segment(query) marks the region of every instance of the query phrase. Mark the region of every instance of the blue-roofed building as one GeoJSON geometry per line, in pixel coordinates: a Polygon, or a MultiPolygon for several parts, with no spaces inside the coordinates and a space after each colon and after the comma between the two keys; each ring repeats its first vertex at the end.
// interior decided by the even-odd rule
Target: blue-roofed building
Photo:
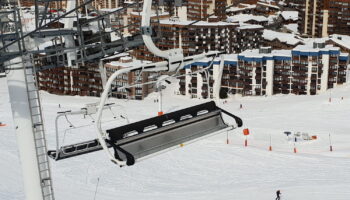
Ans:
{"type": "Polygon", "coordinates": [[[239,54],[229,54],[224,56],[224,67],[220,69],[220,64],[219,59],[211,60],[205,60],[194,63],[186,68],[183,72],[189,75],[180,79],[180,93],[195,98],[204,98],[213,97],[213,92],[214,82],[219,79],[221,83],[220,97],[225,98],[227,94],[254,95],[293,94],[302,95],[313,95],[321,93],[340,84],[345,83],[349,72],[349,54],[341,52],[339,48],[331,45],[327,45],[321,40],[314,40],[304,45],[300,45],[292,50],[273,50],[269,47],[262,47],[258,49],[247,50],[239,54]],[[213,63],[213,67],[201,73],[192,73],[198,70],[208,68],[213,63]],[[217,74],[222,70],[222,77],[217,74]]]}

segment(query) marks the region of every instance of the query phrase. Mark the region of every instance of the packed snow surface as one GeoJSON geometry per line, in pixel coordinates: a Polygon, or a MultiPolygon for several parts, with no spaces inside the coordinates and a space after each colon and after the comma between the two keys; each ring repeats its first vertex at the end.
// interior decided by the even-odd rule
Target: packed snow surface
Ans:
{"type": "MultiPolygon", "coordinates": [[[[247,200],[274,200],[276,190],[281,190],[283,200],[349,200],[350,193],[350,86],[342,86],[331,91],[317,96],[276,95],[269,97],[230,97],[225,104],[221,100],[219,106],[241,117],[244,122],[244,128],[249,128],[251,133],[248,137],[248,147],[244,147],[244,137],[241,128],[228,133],[230,143],[226,144],[226,133],[222,133],[135,164],[134,166],[119,168],[109,161],[103,151],[51,163],[56,200],[94,199],[95,191],[98,180],[96,199],[101,200],[123,199],[142,200],[224,200],[228,199],[247,200]],[[317,140],[304,141],[300,137],[296,143],[297,153],[293,153],[294,144],[292,136],[288,140],[283,131],[302,132],[317,136],[317,140]],[[331,134],[334,152],[329,152],[329,134],[331,134]],[[271,134],[273,152],[268,151],[271,134]],[[243,109],[238,109],[242,103],[243,109]],[[331,95],[332,101],[328,102],[331,95]]],[[[0,121],[8,125],[0,128],[0,178],[0,199],[5,200],[24,199],[20,165],[7,88],[6,79],[0,78],[0,121]]],[[[99,98],[87,97],[56,96],[41,91],[49,149],[55,149],[54,120],[58,111],[71,110],[78,110],[86,104],[96,102],[99,98]]],[[[71,129],[65,120],[60,120],[60,141],[65,144],[84,141],[95,137],[95,128],[91,124],[92,118],[80,116],[68,118],[75,127],[84,126],[78,129],[71,129]]],[[[157,95],[153,94],[143,101],[110,100],[124,107],[114,108],[115,115],[127,113],[131,122],[154,116],[157,112],[158,104],[153,102],[157,95]]],[[[195,100],[182,96],[174,95],[174,87],[168,87],[164,96],[164,111],[169,112],[207,101],[205,100],[195,100]]],[[[105,126],[111,126],[112,114],[106,112],[104,116],[105,126]]],[[[123,120],[113,122],[114,126],[125,123],[123,120]]]]}

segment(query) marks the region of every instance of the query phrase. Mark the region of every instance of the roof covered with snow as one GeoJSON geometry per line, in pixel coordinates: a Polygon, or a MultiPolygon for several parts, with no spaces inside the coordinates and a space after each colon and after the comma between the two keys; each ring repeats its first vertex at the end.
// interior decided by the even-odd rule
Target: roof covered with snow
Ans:
{"type": "Polygon", "coordinates": [[[257,5],[259,5],[272,8],[275,9],[280,9],[276,4],[275,6],[274,1],[259,1],[258,0],[257,5]]]}
{"type": "Polygon", "coordinates": [[[268,18],[264,17],[265,16],[260,16],[249,14],[238,14],[240,15],[236,15],[228,17],[227,20],[229,22],[238,22],[242,23],[247,22],[253,20],[253,21],[262,22],[268,22],[268,18]]]}
{"type": "Polygon", "coordinates": [[[329,36],[329,39],[335,43],[347,49],[350,49],[350,36],[346,35],[345,35],[334,34],[329,36]]]}
{"type": "Polygon", "coordinates": [[[296,45],[303,42],[303,39],[299,38],[294,34],[285,33],[279,32],[274,31],[265,29],[263,33],[263,38],[269,41],[272,41],[276,39],[280,41],[281,42],[291,45],[296,45]]]}
{"type": "Polygon", "coordinates": [[[267,58],[280,57],[291,58],[292,54],[292,51],[290,50],[272,50],[271,53],[261,53],[260,54],[259,49],[250,49],[252,50],[248,50],[244,51],[238,55],[238,58],[242,59],[247,58],[267,58]]]}
{"type": "Polygon", "coordinates": [[[260,25],[250,24],[242,23],[238,25],[240,26],[236,28],[240,30],[251,29],[263,29],[264,27],[260,25]]]}
{"type": "Polygon", "coordinates": [[[298,28],[298,24],[296,23],[290,23],[292,24],[288,24],[284,25],[284,27],[293,33],[299,33],[298,28]]]}
{"type": "MultiPolygon", "coordinates": [[[[156,17],[157,15],[160,16],[169,16],[169,13],[167,12],[159,12],[158,14],[154,11],[152,11],[151,16],[152,17],[156,17]]],[[[142,16],[142,13],[140,12],[132,12],[129,14],[136,16],[142,16]]]]}
{"type": "Polygon", "coordinates": [[[169,20],[160,20],[160,24],[175,25],[181,25],[185,26],[192,24],[192,25],[193,26],[224,26],[233,25],[237,25],[237,24],[225,22],[210,22],[200,21],[195,23],[194,23],[195,21],[187,21],[169,20]]]}
{"type": "Polygon", "coordinates": [[[333,54],[340,55],[340,48],[332,45],[326,45],[326,40],[327,42],[328,38],[319,38],[315,39],[311,39],[305,40],[305,44],[301,45],[299,45],[293,49],[293,54],[299,55],[314,56],[319,56],[325,54],[333,54]]]}
{"type": "Polygon", "coordinates": [[[281,14],[282,18],[286,20],[290,20],[297,21],[298,19],[298,11],[282,11],[281,14]]]}
{"type": "Polygon", "coordinates": [[[249,4],[244,4],[242,3],[240,4],[236,7],[231,7],[226,10],[226,11],[231,12],[229,11],[233,12],[244,11],[244,10],[255,9],[256,7],[256,6],[254,3],[253,5],[249,4]]]}
{"type": "Polygon", "coordinates": [[[131,57],[127,56],[126,57],[122,57],[121,60],[127,61],[125,60],[131,60],[131,62],[127,62],[113,61],[109,63],[107,63],[108,67],[119,67],[126,68],[138,66],[142,66],[140,65],[151,63],[150,61],[145,61],[133,59],[131,57]]]}

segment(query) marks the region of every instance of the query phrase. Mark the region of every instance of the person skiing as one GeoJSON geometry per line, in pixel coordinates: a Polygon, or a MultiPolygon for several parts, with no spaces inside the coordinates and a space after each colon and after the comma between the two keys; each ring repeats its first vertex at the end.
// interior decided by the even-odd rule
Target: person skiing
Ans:
{"type": "Polygon", "coordinates": [[[275,200],[280,200],[280,196],[281,194],[280,190],[277,190],[276,193],[277,196],[275,200]]]}

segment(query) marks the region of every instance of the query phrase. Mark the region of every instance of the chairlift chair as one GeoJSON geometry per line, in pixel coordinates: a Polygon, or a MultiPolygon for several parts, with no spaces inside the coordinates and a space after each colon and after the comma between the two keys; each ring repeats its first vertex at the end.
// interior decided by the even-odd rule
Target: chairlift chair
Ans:
{"type": "MultiPolygon", "coordinates": [[[[123,126],[107,130],[109,138],[104,140],[109,148],[113,148],[114,154],[114,158],[129,165],[133,165],[135,161],[143,159],[155,153],[162,152],[187,142],[192,141],[211,134],[235,128],[224,122],[222,115],[223,113],[234,119],[240,128],[243,124],[242,120],[234,115],[216,106],[215,102],[211,102],[205,103],[191,107],[169,113],[163,115],[128,124],[123,126]]],[[[60,160],[101,150],[103,149],[98,139],[94,139],[85,142],[63,146],[58,150],[49,150],[48,155],[56,160],[60,160]]]]}

